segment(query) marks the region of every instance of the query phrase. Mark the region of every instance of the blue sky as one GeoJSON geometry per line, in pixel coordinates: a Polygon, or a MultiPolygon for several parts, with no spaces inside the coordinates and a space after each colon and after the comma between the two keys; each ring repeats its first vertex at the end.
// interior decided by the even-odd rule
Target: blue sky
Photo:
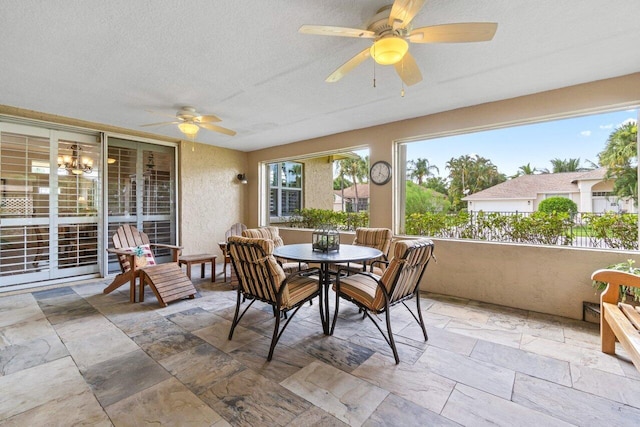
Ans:
{"type": "Polygon", "coordinates": [[[498,167],[498,171],[509,176],[515,175],[519,167],[528,163],[533,167],[540,169],[546,168],[551,169],[550,159],[558,159],[580,158],[581,165],[588,166],[586,159],[597,164],[598,158],[597,154],[604,149],[607,139],[617,126],[629,120],[637,120],[638,110],[624,110],[614,112],[494,130],[416,142],[407,144],[407,159],[426,158],[440,169],[440,177],[447,177],[448,171],[445,167],[446,162],[452,158],[467,154],[471,155],[476,154],[490,160],[498,167]]]}

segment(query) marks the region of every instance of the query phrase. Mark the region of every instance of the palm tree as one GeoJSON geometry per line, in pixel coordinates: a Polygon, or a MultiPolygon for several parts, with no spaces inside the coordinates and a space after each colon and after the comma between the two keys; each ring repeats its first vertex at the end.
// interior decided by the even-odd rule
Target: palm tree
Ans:
{"type": "Polygon", "coordinates": [[[436,175],[431,171],[433,170],[437,171],[439,175],[439,168],[435,165],[431,165],[428,159],[424,158],[418,158],[415,160],[409,160],[409,175],[410,179],[415,179],[418,185],[423,185],[424,179],[436,175]]]}
{"type": "Polygon", "coordinates": [[[527,165],[523,165],[519,167],[517,172],[515,176],[516,177],[524,175],[531,175],[535,174],[540,171],[539,169],[535,167],[531,167],[530,163],[525,164],[527,165]]]}
{"type": "MultiPolygon", "coordinates": [[[[355,198],[355,211],[358,212],[358,184],[363,182],[367,175],[368,169],[368,156],[364,159],[358,156],[357,158],[350,158],[339,161],[339,167],[341,172],[341,176],[348,175],[354,184],[355,198]]],[[[344,196],[344,191],[342,195],[344,196]]]]}
{"type": "Polygon", "coordinates": [[[590,170],[589,168],[580,166],[580,158],[574,158],[566,159],[562,160],[562,159],[555,158],[550,161],[552,166],[552,170],[551,173],[576,172],[580,172],[590,170]]]}
{"type": "Polygon", "coordinates": [[[449,171],[449,196],[452,202],[453,207],[457,209],[460,205],[462,198],[467,195],[472,194],[500,183],[506,181],[506,176],[498,171],[497,166],[493,164],[490,160],[474,154],[475,155],[464,155],[457,158],[452,158],[447,162],[446,167],[449,171]]]}
{"type": "Polygon", "coordinates": [[[607,168],[606,178],[616,178],[614,185],[614,193],[620,198],[631,197],[638,204],[637,171],[637,122],[631,122],[619,126],[615,131],[611,133],[608,139],[604,150],[599,153],[599,164],[607,168]]]}

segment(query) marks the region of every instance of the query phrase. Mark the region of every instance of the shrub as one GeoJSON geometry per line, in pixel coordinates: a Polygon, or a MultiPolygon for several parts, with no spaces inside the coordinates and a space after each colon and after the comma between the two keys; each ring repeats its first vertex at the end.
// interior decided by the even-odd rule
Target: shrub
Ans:
{"type": "Polygon", "coordinates": [[[554,212],[559,213],[563,212],[572,215],[577,213],[577,207],[576,203],[569,199],[564,197],[551,197],[544,200],[540,203],[538,207],[538,211],[550,214],[554,212]]]}

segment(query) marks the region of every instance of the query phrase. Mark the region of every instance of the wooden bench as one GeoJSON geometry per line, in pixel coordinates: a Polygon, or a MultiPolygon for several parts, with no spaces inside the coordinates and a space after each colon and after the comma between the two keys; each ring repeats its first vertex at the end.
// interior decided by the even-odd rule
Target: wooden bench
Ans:
{"type": "Polygon", "coordinates": [[[617,339],[630,356],[635,367],[640,371],[640,313],[637,307],[620,302],[620,285],[640,288],[640,276],[620,271],[603,269],[592,273],[592,280],[608,283],[607,287],[601,295],[601,320],[600,324],[601,334],[601,347],[603,352],[610,354],[615,354],[615,343],[617,339]]]}

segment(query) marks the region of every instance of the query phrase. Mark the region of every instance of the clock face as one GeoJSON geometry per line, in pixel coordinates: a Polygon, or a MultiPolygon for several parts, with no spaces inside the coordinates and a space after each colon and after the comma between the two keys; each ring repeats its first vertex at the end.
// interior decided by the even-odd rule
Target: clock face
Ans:
{"type": "Polygon", "coordinates": [[[371,166],[370,172],[370,176],[371,180],[374,184],[381,185],[385,184],[391,180],[391,165],[384,161],[378,161],[371,166]]]}

